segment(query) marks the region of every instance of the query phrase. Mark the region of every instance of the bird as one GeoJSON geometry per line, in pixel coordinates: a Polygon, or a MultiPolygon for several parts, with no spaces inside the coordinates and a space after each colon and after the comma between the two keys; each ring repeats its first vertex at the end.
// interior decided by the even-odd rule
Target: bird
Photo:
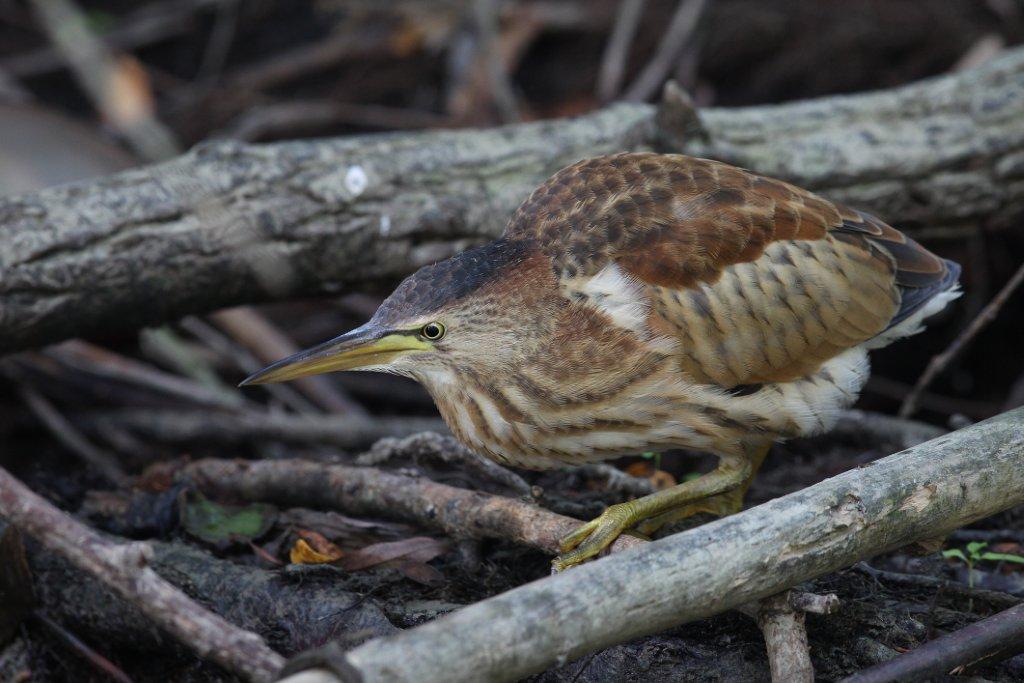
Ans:
{"type": "Polygon", "coordinates": [[[666,525],[701,512],[723,517],[741,510],[745,493],[773,442],[829,431],[842,410],[854,404],[869,375],[868,352],[923,330],[922,321],[940,311],[959,295],[959,265],[936,255],[875,216],[826,199],[794,185],[718,161],[673,154],[627,152],[581,160],[555,173],[519,205],[499,238],[422,268],[401,282],[364,325],[271,365],[243,381],[242,385],[283,381],[334,370],[375,370],[411,377],[425,386],[455,437],[471,449],[502,464],[532,469],[567,467],[633,454],[685,447],[717,455],[718,465],[703,476],[609,507],[562,539],[553,566],[558,572],[597,556],[623,532],[651,535],[666,525]]]}

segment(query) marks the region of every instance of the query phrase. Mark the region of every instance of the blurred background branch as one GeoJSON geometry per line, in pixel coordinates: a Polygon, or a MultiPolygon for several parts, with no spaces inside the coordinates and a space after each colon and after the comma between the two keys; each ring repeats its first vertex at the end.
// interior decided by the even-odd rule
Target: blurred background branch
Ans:
{"type": "MultiPolygon", "coordinates": [[[[429,538],[424,527],[303,508],[235,507],[229,496],[206,501],[173,477],[186,458],[305,459],[355,468],[370,465],[520,501],[579,519],[692,475],[706,465],[698,454],[623,460],[578,470],[542,474],[484,467],[444,439],[431,451],[420,436],[355,455],[380,438],[443,429],[429,396],[402,377],[353,373],[238,391],[234,384],[264,364],[362,323],[407,272],[499,233],[512,209],[550,172],[578,158],[627,149],[658,149],[714,157],[787,179],[880,215],[934,251],[964,264],[964,296],[930,333],[874,354],[872,377],[859,404],[828,437],[779,445],[750,494],[760,503],[913,444],[1024,404],[1024,302],[1018,286],[1024,250],[1024,6],[1021,0],[519,0],[32,0],[0,4],[0,354],[0,464],[52,502],[117,539],[149,539],[156,572],[240,627],[259,632],[276,651],[289,655],[332,639],[347,646],[417,624],[545,575],[546,557],[500,540],[429,538]],[[292,562],[298,539],[324,557],[352,554],[367,570],[292,562]],[[197,535],[197,510],[232,530],[216,542],[197,535]],[[902,402],[927,424],[893,417],[902,402]],[[260,523],[239,533],[235,514],[260,523]]],[[[824,576],[811,589],[843,596],[843,611],[807,620],[813,664],[820,677],[837,680],[1024,599],[1021,565],[1024,513],[1015,509],[958,532],[947,544],[970,561],[896,551],[854,571],[824,576]]],[[[0,594],[19,583],[8,569],[28,560],[38,596],[27,617],[16,601],[0,600],[0,680],[70,676],[82,663],[137,680],[214,680],[227,674],[171,646],[129,602],[113,599],[89,576],[29,540],[21,550],[7,546],[0,519],[0,594]]],[[[767,666],[761,634],[748,620],[725,615],[610,648],[543,673],[537,680],[574,682],[635,677],[762,680],[767,666]]],[[[980,669],[992,680],[1024,680],[1024,657],[980,669]]]]}

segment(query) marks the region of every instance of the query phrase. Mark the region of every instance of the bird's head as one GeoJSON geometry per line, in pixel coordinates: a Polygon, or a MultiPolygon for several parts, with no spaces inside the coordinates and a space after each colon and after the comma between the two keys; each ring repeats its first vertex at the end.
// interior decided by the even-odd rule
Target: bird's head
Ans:
{"type": "Polygon", "coordinates": [[[340,336],[276,362],[243,381],[242,385],[280,382],[333,371],[350,370],[376,370],[412,377],[430,388],[461,369],[485,374],[529,352],[548,325],[552,306],[558,306],[557,287],[549,266],[530,244],[499,240],[421,269],[406,279],[381,305],[369,322],[340,336]]]}

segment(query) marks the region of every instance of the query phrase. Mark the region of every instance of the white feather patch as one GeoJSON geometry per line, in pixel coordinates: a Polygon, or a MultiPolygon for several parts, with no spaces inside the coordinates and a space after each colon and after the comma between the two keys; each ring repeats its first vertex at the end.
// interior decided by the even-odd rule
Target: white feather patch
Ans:
{"type": "Polygon", "coordinates": [[[617,326],[627,329],[634,330],[644,325],[649,308],[649,304],[640,284],[626,274],[613,262],[605,266],[585,283],[581,291],[595,306],[608,315],[617,326]]]}
{"type": "Polygon", "coordinates": [[[865,347],[870,350],[881,348],[890,344],[899,339],[916,334],[923,331],[925,319],[940,312],[952,301],[960,297],[962,293],[958,283],[950,288],[937,294],[927,301],[920,309],[903,321],[866,342],[865,347]]]}
{"type": "Polygon", "coordinates": [[[614,325],[641,335],[651,346],[652,350],[668,353],[675,349],[678,341],[653,334],[648,327],[648,318],[651,306],[649,295],[642,283],[622,270],[616,263],[610,262],[595,275],[585,282],[578,291],[594,306],[609,317],[614,325]]]}

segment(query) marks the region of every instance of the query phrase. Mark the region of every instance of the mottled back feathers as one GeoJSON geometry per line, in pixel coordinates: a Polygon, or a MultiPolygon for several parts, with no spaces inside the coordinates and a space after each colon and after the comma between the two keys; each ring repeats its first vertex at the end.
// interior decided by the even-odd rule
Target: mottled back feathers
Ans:
{"type": "Polygon", "coordinates": [[[680,365],[696,380],[731,387],[753,383],[789,381],[813,372],[822,362],[885,331],[954,283],[959,269],[872,216],[833,203],[797,187],[718,162],[675,155],[628,153],[582,161],[555,174],[519,207],[510,222],[503,239],[535,243],[564,282],[592,278],[612,263],[646,288],[654,312],[650,323],[658,332],[679,338],[680,365]]]}

